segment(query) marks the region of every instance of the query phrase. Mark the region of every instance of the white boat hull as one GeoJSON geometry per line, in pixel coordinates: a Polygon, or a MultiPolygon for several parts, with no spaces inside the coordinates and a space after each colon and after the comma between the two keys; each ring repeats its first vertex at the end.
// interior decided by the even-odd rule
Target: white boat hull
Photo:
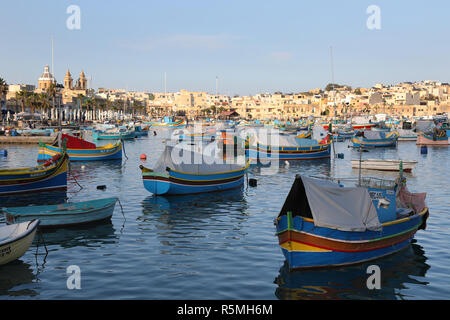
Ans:
{"type": "Polygon", "coordinates": [[[22,257],[31,245],[34,239],[36,233],[37,227],[39,224],[39,219],[31,222],[29,221],[18,224],[11,225],[0,228],[0,265],[6,264],[22,257]]]}
{"type": "MultiPolygon", "coordinates": [[[[361,169],[377,170],[384,171],[399,171],[400,161],[402,160],[385,160],[370,159],[366,160],[361,160],[361,169]]],[[[411,161],[405,160],[407,161],[403,161],[403,171],[407,172],[411,172],[416,165],[417,161],[411,161]]],[[[360,165],[360,160],[351,160],[352,168],[359,169],[360,165]]]]}

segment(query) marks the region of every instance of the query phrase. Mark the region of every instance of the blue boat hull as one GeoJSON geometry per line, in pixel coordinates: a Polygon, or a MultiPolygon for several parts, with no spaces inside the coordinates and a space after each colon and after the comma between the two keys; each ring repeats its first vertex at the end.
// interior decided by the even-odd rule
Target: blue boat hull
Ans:
{"type": "MultiPolygon", "coordinates": [[[[70,161],[90,161],[113,160],[122,160],[122,144],[120,143],[108,148],[103,147],[95,149],[67,149],[66,151],[69,156],[70,161]]],[[[38,158],[38,162],[46,161],[55,155],[61,152],[61,149],[57,147],[49,145],[45,145],[39,149],[38,158]]]]}
{"type": "Polygon", "coordinates": [[[145,188],[150,192],[157,195],[171,195],[192,194],[221,191],[226,190],[233,189],[243,185],[246,167],[239,170],[227,172],[211,174],[192,174],[181,172],[171,170],[168,174],[161,174],[147,173],[143,172],[143,183],[145,188]]]}

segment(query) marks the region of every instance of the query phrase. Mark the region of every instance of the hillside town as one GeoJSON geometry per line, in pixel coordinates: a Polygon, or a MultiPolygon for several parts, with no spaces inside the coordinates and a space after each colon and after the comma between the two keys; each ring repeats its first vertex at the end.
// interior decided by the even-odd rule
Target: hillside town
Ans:
{"type": "Polygon", "coordinates": [[[89,115],[91,119],[97,119],[101,112],[111,111],[126,114],[159,117],[167,115],[185,116],[192,119],[205,117],[216,118],[224,118],[231,117],[252,120],[284,120],[305,118],[310,116],[326,118],[381,114],[406,118],[431,116],[444,114],[450,112],[450,84],[446,82],[428,80],[419,82],[405,82],[390,85],[379,83],[370,88],[353,88],[347,85],[329,84],[324,89],[318,88],[304,92],[290,93],[261,93],[251,96],[229,96],[221,94],[212,94],[205,91],[190,91],[182,89],[177,92],[142,92],[100,88],[96,91],[88,86],[88,79],[82,69],[77,80],[73,78],[69,69],[60,85],[51,72],[49,66],[45,66],[42,75],[37,78],[37,86],[33,84],[8,84],[6,79],[2,79],[2,106],[3,114],[36,113],[48,113],[50,109],[77,110],[89,115]]]}

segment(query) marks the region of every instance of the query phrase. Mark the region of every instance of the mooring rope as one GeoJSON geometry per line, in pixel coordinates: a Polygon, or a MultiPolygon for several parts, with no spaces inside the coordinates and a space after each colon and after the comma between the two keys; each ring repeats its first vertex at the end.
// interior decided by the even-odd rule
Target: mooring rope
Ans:
{"type": "Polygon", "coordinates": [[[120,204],[122,214],[125,221],[126,221],[126,218],[124,212],[123,207],[119,198],[118,197],[119,206],[120,204]]]}

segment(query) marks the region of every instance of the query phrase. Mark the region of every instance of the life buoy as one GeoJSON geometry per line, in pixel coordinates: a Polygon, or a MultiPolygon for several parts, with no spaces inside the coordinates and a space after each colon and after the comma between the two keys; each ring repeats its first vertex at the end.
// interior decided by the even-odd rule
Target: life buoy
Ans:
{"type": "Polygon", "coordinates": [[[61,158],[61,154],[58,154],[52,157],[44,163],[45,168],[46,167],[51,165],[55,163],[61,158]]]}

